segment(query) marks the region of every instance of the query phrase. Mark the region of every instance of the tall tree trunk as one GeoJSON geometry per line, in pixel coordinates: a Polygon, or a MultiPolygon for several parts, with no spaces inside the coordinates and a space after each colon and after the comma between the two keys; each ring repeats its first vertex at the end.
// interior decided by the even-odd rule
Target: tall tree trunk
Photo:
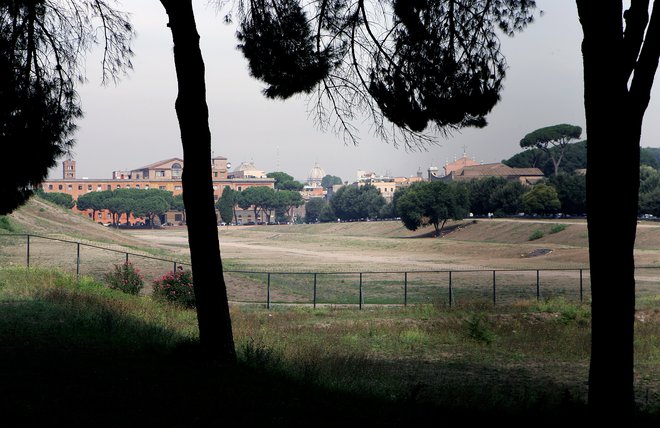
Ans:
{"type": "Polygon", "coordinates": [[[639,50],[646,22],[647,4],[637,2],[640,14],[628,14],[624,41],[622,2],[577,0],[578,11],[584,35],[582,49],[583,53],[587,134],[587,211],[592,300],[592,347],[589,380],[589,406],[594,417],[614,420],[618,417],[628,418],[634,413],[634,316],[635,310],[634,247],[637,223],[638,206],[640,145],[643,116],[649,102],[652,83],[658,64],[660,40],[657,11],[655,11],[640,54],[639,50]],[[603,194],[600,187],[611,179],[612,166],[617,169],[616,179],[618,186],[625,191],[617,193],[616,217],[621,221],[615,231],[611,227],[612,206],[610,195],[603,194]],[[629,58],[636,62],[633,80],[627,88],[632,68],[629,58]],[[641,25],[637,43],[634,37],[641,25]]]}
{"type": "Polygon", "coordinates": [[[182,182],[198,320],[200,343],[207,356],[225,363],[235,363],[235,351],[225,282],[223,275],[213,194],[211,163],[211,138],[208,120],[208,108],[206,103],[205,70],[191,0],[160,0],[168,14],[174,45],[174,59],[178,84],[178,96],[175,104],[181,135],[185,165],[182,175],[182,182]]]}

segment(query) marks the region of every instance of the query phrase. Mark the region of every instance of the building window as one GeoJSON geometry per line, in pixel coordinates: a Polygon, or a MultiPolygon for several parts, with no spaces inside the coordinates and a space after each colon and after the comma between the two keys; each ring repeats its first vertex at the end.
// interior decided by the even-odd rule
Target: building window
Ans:
{"type": "Polygon", "coordinates": [[[182,190],[182,186],[174,186],[174,190],[182,190]]]}
{"type": "Polygon", "coordinates": [[[140,175],[138,174],[137,173],[135,178],[138,179],[140,178],[140,175]]]}
{"type": "Polygon", "coordinates": [[[127,184],[126,187],[126,189],[131,189],[131,185],[129,184],[127,184]]]}
{"type": "Polygon", "coordinates": [[[239,192],[242,191],[242,187],[241,186],[237,186],[239,187],[237,188],[239,192]]]}
{"type": "Polygon", "coordinates": [[[155,172],[155,176],[158,177],[165,177],[165,171],[163,170],[156,170],[155,172]]]}
{"type": "Polygon", "coordinates": [[[218,173],[216,170],[214,173],[214,177],[217,178],[218,177],[218,173]]]}
{"type": "Polygon", "coordinates": [[[214,191],[218,189],[218,186],[214,185],[213,188],[214,191]]]}
{"type": "Polygon", "coordinates": [[[216,202],[219,198],[219,196],[214,194],[214,200],[216,200],[216,202]]]}
{"type": "Polygon", "coordinates": [[[71,191],[73,187],[71,186],[73,185],[69,184],[67,186],[67,190],[71,191]]]}
{"type": "Polygon", "coordinates": [[[102,218],[102,214],[100,211],[98,214],[98,218],[101,219],[102,218]]]}
{"type": "Polygon", "coordinates": [[[81,190],[79,191],[83,190],[83,186],[82,185],[78,185],[78,190],[81,190]]]}
{"type": "Polygon", "coordinates": [[[107,213],[107,218],[110,219],[111,219],[111,213],[107,213]]]}
{"type": "Polygon", "coordinates": [[[87,188],[88,191],[91,191],[92,189],[92,185],[88,185],[87,188]]]}
{"type": "Polygon", "coordinates": [[[116,188],[120,189],[118,188],[121,188],[121,185],[117,184],[116,187],[116,188]]]}
{"type": "Polygon", "coordinates": [[[58,190],[62,190],[63,188],[64,187],[60,184],[59,186],[58,184],[58,190]]]}
{"type": "Polygon", "coordinates": [[[147,190],[149,189],[149,185],[147,183],[145,186],[146,191],[147,190]]]}
{"type": "Polygon", "coordinates": [[[111,190],[112,189],[111,185],[108,185],[106,186],[107,190],[111,190]]]}
{"type": "Polygon", "coordinates": [[[99,184],[97,186],[97,191],[101,191],[102,190],[102,186],[103,185],[99,184]]]}
{"type": "Polygon", "coordinates": [[[159,186],[159,189],[162,190],[166,190],[166,187],[164,186],[159,186]]]}
{"type": "Polygon", "coordinates": [[[49,184],[48,187],[49,190],[53,190],[53,185],[51,184],[49,184]]]}
{"type": "Polygon", "coordinates": [[[172,178],[180,178],[182,174],[182,168],[181,164],[177,163],[173,163],[171,167],[172,174],[172,178]]]}
{"type": "Polygon", "coordinates": [[[138,184],[136,184],[135,188],[138,189],[140,189],[140,185],[138,184]]]}

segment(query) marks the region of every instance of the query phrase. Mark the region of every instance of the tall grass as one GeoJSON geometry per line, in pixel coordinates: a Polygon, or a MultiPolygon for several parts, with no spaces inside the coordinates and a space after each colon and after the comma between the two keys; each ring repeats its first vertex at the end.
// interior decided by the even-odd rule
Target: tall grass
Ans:
{"type": "MultiPolygon", "coordinates": [[[[360,311],[335,307],[279,307],[268,310],[258,305],[232,305],[231,310],[239,367],[226,372],[201,365],[195,349],[197,336],[195,312],[152,301],[148,296],[134,296],[114,291],[84,276],[77,282],[74,276],[51,270],[8,268],[0,270],[0,348],[14,351],[0,354],[0,374],[7,373],[4,384],[36,394],[29,406],[51,406],[51,400],[67,409],[81,397],[76,391],[49,395],[64,383],[94,391],[88,408],[99,410],[104,396],[126,397],[126,390],[138,388],[130,397],[147,407],[147,418],[130,411],[132,404],[122,403],[119,408],[150,424],[192,414],[214,408],[221,402],[230,409],[263,409],[262,423],[304,420],[320,411],[334,421],[348,419],[383,425],[419,424],[429,415],[468,417],[516,416],[528,421],[576,421],[584,415],[589,346],[589,307],[563,300],[525,301],[510,305],[464,304],[452,308],[430,304],[391,308],[377,307],[360,311]],[[36,372],[43,376],[33,389],[24,376],[36,372]],[[153,415],[154,407],[173,415],[153,415]]],[[[636,374],[642,420],[658,413],[658,344],[656,319],[638,327],[636,345],[636,374]]],[[[198,422],[217,421],[212,414],[204,414],[198,422]]],[[[11,395],[9,403],[20,405],[20,396],[11,395]]],[[[61,411],[49,407],[50,411],[61,417],[61,411]]],[[[117,423],[117,414],[108,419],[117,423]]]]}

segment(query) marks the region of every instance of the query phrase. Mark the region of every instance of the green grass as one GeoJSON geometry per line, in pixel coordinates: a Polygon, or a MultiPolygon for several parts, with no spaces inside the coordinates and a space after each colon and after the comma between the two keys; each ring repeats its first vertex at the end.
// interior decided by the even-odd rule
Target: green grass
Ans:
{"type": "Polygon", "coordinates": [[[17,233],[22,231],[22,229],[17,223],[7,216],[1,215],[0,218],[0,232],[5,233],[9,232],[13,233],[17,233]]]}
{"type": "MultiPolygon", "coordinates": [[[[315,420],[322,426],[343,423],[367,426],[409,426],[422,424],[429,419],[467,423],[511,419],[532,424],[583,421],[589,351],[589,307],[559,299],[497,306],[466,302],[450,309],[442,304],[411,305],[407,307],[373,307],[361,311],[330,306],[315,309],[305,306],[264,308],[260,305],[232,305],[231,312],[239,366],[231,369],[207,365],[197,352],[196,313],[109,289],[85,276],[78,282],[74,276],[51,270],[0,268],[0,392],[4,398],[0,407],[5,421],[18,416],[26,426],[40,423],[101,426],[154,425],[174,426],[215,425],[229,420],[250,425],[295,425],[315,420]]],[[[651,421],[658,413],[658,340],[653,321],[639,324],[636,341],[636,373],[640,399],[640,422],[651,421]]]]}

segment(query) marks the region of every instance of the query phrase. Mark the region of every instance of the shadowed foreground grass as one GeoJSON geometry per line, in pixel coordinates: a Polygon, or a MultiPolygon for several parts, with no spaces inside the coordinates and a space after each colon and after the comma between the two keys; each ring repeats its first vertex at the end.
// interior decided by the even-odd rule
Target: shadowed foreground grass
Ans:
{"type": "MultiPolygon", "coordinates": [[[[478,306],[461,308],[450,313],[431,306],[364,311],[333,309],[284,308],[269,311],[252,307],[231,307],[240,365],[232,368],[218,367],[204,361],[197,352],[195,311],[180,310],[142,297],[123,295],[85,278],[77,282],[68,275],[52,271],[3,269],[0,273],[0,407],[2,426],[220,426],[229,422],[257,426],[337,426],[420,426],[502,422],[512,425],[550,426],[559,423],[587,423],[584,404],[585,334],[588,330],[588,314],[584,308],[549,302],[540,305],[502,308],[489,312],[478,306]]],[[[657,375],[658,339],[642,325],[638,356],[642,380],[657,375]]],[[[657,419],[657,390],[651,389],[651,397],[641,404],[636,426],[653,426],[657,419]]]]}

